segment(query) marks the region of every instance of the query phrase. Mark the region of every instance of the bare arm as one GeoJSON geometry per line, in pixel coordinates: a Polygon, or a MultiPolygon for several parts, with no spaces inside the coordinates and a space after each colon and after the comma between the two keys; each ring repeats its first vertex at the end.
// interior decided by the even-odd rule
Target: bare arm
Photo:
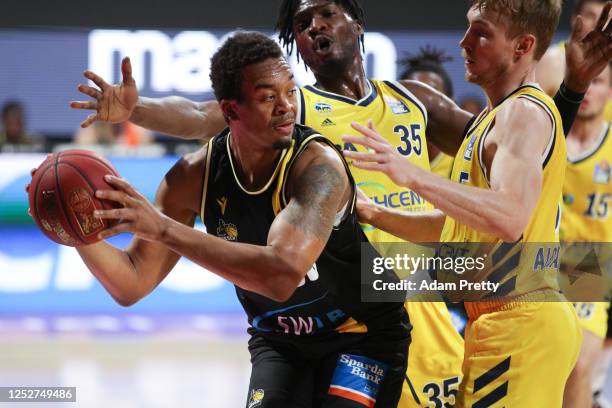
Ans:
{"type": "MultiPolygon", "coordinates": [[[[105,237],[121,232],[129,231],[136,234],[138,242],[151,241],[155,251],[164,248],[165,253],[180,254],[242,288],[281,302],[289,298],[320,255],[331,232],[335,214],[343,199],[347,201],[345,191],[348,187],[348,180],[339,157],[333,153],[319,151],[317,155],[304,153],[291,175],[292,195],[287,207],[278,215],[270,228],[267,246],[262,246],[230,242],[193,229],[172,212],[161,213],[124,181],[117,178],[111,178],[110,183],[120,190],[116,192],[106,191],[107,197],[115,201],[133,203],[132,211],[125,209],[100,211],[100,216],[104,218],[122,218],[128,221],[102,233],[105,237]]],[[[135,263],[131,271],[126,256],[122,262],[121,275],[140,276],[147,273],[152,261],[147,257],[151,253],[140,250],[135,256],[131,248],[128,252],[135,263]]],[[[139,292],[129,291],[127,304],[131,304],[155,287],[148,283],[146,289],[139,292]]],[[[163,264],[162,279],[177,259],[179,255],[175,255],[163,264]]],[[[172,187],[161,193],[163,197],[177,194],[177,201],[185,197],[172,187]]],[[[103,264],[106,275],[99,273],[95,274],[103,283],[109,272],[110,264],[103,264]]],[[[200,186],[191,179],[185,185],[200,186]]],[[[124,280],[117,278],[119,285],[127,285],[124,280]]],[[[186,209],[192,217],[195,211],[186,209]]],[[[136,284],[137,278],[128,282],[136,284]]],[[[175,203],[179,207],[185,204],[175,203]]],[[[105,255],[99,254],[99,260],[105,255]]]]}
{"type": "Polygon", "coordinates": [[[406,186],[419,194],[447,215],[475,229],[492,235],[509,242],[516,241],[524,231],[539,197],[541,190],[543,151],[551,136],[551,124],[543,111],[532,103],[518,99],[512,101],[499,111],[494,128],[485,141],[485,166],[489,169],[491,189],[466,186],[443,178],[419,168],[407,162],[381,137],[373,130],[354,124],[355,129],[364,134],[365,138],[351,136],[345,137],[345,141],[361,144],[374,150],[375,153],[345,152],[346,156],[354,160],[353,165],[360,168],[385,172],[396,184],[406,186]]]}
{"type": "Polygon", "coordinates": [[[84,76],[95,83],[97,88],[92,87],[82,84],[78,86],[78,90],[94,99],[87,101],[73,101],[70,105],[74,109],[96,110],[81,123],[81,127],[87,127],[97,121],[117,123],[129,120],[138,125],[157,132],[186,139],[201,139],[206,141],[219,132],[226,126],[226,122],[216,101],[210,101],[197,103],[185,98],[175,96],[158,99],[139,97],[129,58],[125,57],[121,63],[122,80],[119,84],[111,85],[92,71],[85,71],[84,76]]]}
{"type": "Polygon", "coordinates": [[[357,209],[360,221],[374,226],[406,241],[421,243],[432,242],[439,242],[440,237],[446,217],[444,213],[438,210],[414,213],[413,212],[396,210],[375,204],[359,189],[357,204],[357,209]]]}
{"type": "Polygon", "coordinates": [[[155,206],[138,207],[138,200],[147,199],[140,195],[130,200],[121,191],[97,191],[98,197],[108,199],[120,199],[126,208],[121,211],[146,211],[145,216],[140,216],[143,231],[142,236],[135,236],[127,250],[123,251],[103,241],[92,245],[76,248],[90,270],[119,304],[129,306],[148,294],[161,282],[179,260],[179,255],[160,243],[142,238],[157,232],[163,225],[156,221],[147,222],[147,215],[158,213],[175,220],[190,229],[193,225],[198,206],[199,192],[187,187],[185,180],[191,180],[195,186],[203,171],[205,148],[180,161],[170,170],[160,185],[155,200],[155,206]]]}
{"type": "Polygon", "coordinates": [[[408,80],[404,80],[399,82],[413,93],[424,105],[428,113],[428,122],[426,132],[428,140],[445,153],[454,157],[462,143],[465,129],[467,125],[473,116],[471,113],[463,110],[452,100],[440,92],[427,85],[417,81],[408,80]]]}
{"type": "Polygon", "coordinates": [[[161,98],[151,98],[139,97],[138,101],[128,120],[138,125],[157,132],[186,139],[198,139],[207,141],[227,126],[217,101],[195,102],[185,98],[176,96],[161,98]]]}

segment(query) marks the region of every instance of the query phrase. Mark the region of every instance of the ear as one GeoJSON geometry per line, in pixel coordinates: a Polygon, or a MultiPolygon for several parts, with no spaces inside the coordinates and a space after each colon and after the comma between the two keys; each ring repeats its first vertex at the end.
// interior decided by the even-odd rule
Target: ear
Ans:
{"type": "Polygon", "coordinates": [[[515,47],[515,56],[520,57],[524,56],[530,52],[535,51],[536,41],[536,37],[532,34],[524,34],[526,35],[521,35],[517,37],[517,41],[515,47]]]}
{"type": "Polygon", "coordinates": [[[221,100],[219,104],[220,107],[227,122],[229,123],[230,120],[235,120],[237,119],[237,115],[235,107],[236,102],[233,100],[221,100]]]}
{"type": "Polygon", "coordinates": [[[355,20],[354,23],[356,26],[356,30],[359,36],[360,35],[364,34],[364,26],[362,22],[355,20]]]}

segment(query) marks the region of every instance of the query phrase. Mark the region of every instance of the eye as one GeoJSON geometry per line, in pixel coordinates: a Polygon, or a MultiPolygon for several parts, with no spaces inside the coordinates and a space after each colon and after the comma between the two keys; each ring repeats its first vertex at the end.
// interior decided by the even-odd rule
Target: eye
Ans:
{"type": "Polygon", "coordinates": [[[297,88],[292,88],[294,89],[291,89],[288,93],[289,96],[295,96],[297,92],[297,88]]]}
{"type": "Polygon", "coordinates": [[[310,23],[310,21],[305,19],[300,19],[302,20],[297,20],[294,24],[298,32],[301,32],[305,30],[309,27],[310,23]]]}

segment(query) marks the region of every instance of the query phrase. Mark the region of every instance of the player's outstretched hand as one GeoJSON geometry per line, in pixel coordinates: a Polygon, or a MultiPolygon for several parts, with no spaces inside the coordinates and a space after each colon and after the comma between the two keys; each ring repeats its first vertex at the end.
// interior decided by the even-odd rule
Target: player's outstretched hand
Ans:
{"type": "Polygon", "coordinates": [[[579,38],[579,32],[581,31],[583,23],[581,16],[577,16],[570,38],[566,43],[565,51],[566,57],[566,72],[565,83],[571,90],[582,93],[586,92],[592,80],[600,74],[605,68],[612,57],[612,22],[609,21],[610,10],[612,9],[612,2],[608,2],[605,6],[601,14],[594,30],[589,33],[583,38],[579,38]]]}
{"type": "Polygon", "coordinates": [[[120,123],[128,120],[138,100],[138,92],[135,81],[132,76],[132,69],[129,57],[124,57],[121,64],[122,78],[122,83],[111,85],[106,83],[105,80],[93,72],[88,70],[84,72],[84,76],[96,84],[97,88],[81,84],[77,87],[80,92],[93,98],[93,101],[73,101],[69,104],[72,108],[79,109],[94,110],[97,112],[91,114],[81,123],[81,127],[85,128],[97,121],[103,121],[113,123],[120,123]]]}
{"type": "Polygon", "coordinates": [[[363,126],[355,122],[352,123],[351,127],[360,133],[365,137],[345,135],[342,138],[344,142],[363,146],[368,149],[368,153],[362,152],[358,152],[345,150],[343,153],[347,159],[353,160],[353,166],[367,170],[384,172],[396,185],[408,186],[410,170],[410,165],[394,146],[393,146],[376,131],[370,120],[367,127],[363,126]]]}
{"type": "Polygon", "coordinates": [[[123,232],[130,232],[145,240],[154,241],[159,241],[163,235],[165,227],[165,222],[168,218],[164,215],[143,195],[135,189],[124,179],[111,175],[106,175],[104,180],[117,190],[96,190],[96,197],[107,200],[113,201],[120,204],[123,208],[104,210],[98,210],[94,211],[94,216],[103,219],[112,219],[121,220],[120,223],[112,227],[101,232],[99,238],[104,239],[123,232]]]}

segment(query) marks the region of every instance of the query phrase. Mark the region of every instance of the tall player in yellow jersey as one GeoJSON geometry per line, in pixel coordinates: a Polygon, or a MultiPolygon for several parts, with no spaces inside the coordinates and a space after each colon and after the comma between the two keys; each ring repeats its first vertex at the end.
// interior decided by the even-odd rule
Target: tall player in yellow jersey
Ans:
{"type": "MultiPolygon", "coordinates": [[[[549,48],[538,64],[536,72],[536,79],[546,93],[552,96],[556,93],[559,85],[563,79],[566,65],[564,47],[564,43],[560,43],[555,46],[549,48]]],[[[608,0],[575,0],[571,18],[571,26],[576,28],[580,37],[584,36],[594,28],[602,11],[604,6],[608,0]]],[[[605,113],[605,117],[607,121],[612,121],[612,100],[606,104],[605,113]]]]}
{"type": "MultiPolygon", "coordinates": [[[[560,116],[551,99],[535,83],[535,65],[547,48],[558,23],[561,5],[559,0],[474,0],[468,14],[469,27],[460,44],[464,51],[467,80],[481,86],[488,97],[488,106],[469,128],[456,156],[450,182],[400,160],[396,150],[370,126],[353,125],[366,137],[346,136],[343,140],[372,149],[367,153],[346,151],[345,155],[354,161],[356,167],[384,172],[397,184],[406,186],[422,195],[438,209],[427,214],[412,214],[393,211],[370,202],[362,203],[360,213],[366,221],[408,240],[419,242],[435,240],[436,235],[444,242],[484,242],[498,244],[517,241],[543,243],[558,242],[559,205],[566,162],[566,147],[560,116]]],[[[545,278],[536,282],[518,274],[516,268],[508,268],[502,284],[514,297],[487,302],[465,302],[470,319],[466,331],[463,377],[458,398],[458,407],[557,407],[561,405],[565,383],[576,360],[581,337],[573,307],[558,292],[555,268],[543,266],[539,272],[545,278]]],[[[598,48],[609,45],[608,34],[612,27],[605,28],[611,7],[607,7],[595,33],[588,34],[598,48]]],[[[537,266],[537,258],[526,252],[521,254],[519,265],[537,266]]],[[[588,81],[604,68],[606,60],[597,69],[582,77],[588,81]]],[[[578,87],[584,90],[589,86],[587,81],[578,87]]]]}
{"type": "MultiPolygon", "coordinates": [[[[609,66],[603,73],[593,80],[577,115],[576,120],[567,138],[568,152],[568,162],[563,190],[563,208],[560,233],[562,239],[571,247],[572,243],[590,242],[601,243],[607,242],[612,243],[612,215],[609,214],[612,203],[612,139],[610,122],[604,119],[604,109],[611,96],[612,75],[609,66]]],[[[564,408],[592,408],[594,371],[602,354],[603,342],[607,333],[608,302],[576,303],[575,305],[584,336],[578,361],[568,380],[564,398],[564,408]]],[[[612,265],[602,265],[601,268],[610,268],[612,265]]],[[[605,257],[600,255],[601,262],[605,262],[605,257]]]]}

